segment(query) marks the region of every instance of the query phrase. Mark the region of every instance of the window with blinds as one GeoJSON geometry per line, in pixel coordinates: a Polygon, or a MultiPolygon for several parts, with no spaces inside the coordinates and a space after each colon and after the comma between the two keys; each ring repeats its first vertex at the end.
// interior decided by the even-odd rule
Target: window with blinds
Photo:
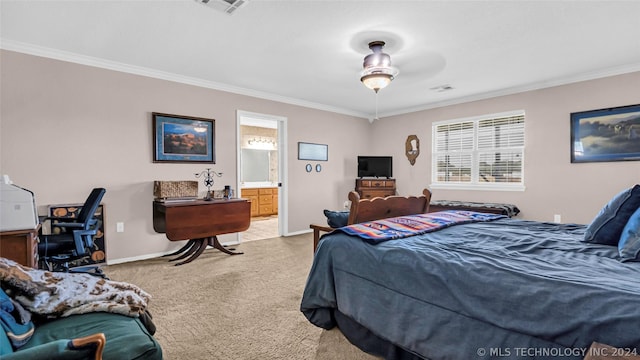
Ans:
{"type": "Polygon", "coordinates": [[[488,188],[521,189],[524,185],[523,175],[524,163],[524,111],[514,113],[491,115],[475,118],[434,123],[432,131],[433,137],[432,186],[444,188],[488,188]]]}

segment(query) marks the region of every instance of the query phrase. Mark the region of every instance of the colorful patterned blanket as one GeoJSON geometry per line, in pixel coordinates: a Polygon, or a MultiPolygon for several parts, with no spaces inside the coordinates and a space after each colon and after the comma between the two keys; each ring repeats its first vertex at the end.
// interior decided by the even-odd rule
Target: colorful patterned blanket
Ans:
{"type": "Polygon", "coordinates": [[[336,229],[350,235],[354,235],[359,237],[370,243],[375,244],[389,240],[402,238],[434,231],[455,225],[477,222],[484,222],[505,218],[507,217],[503,215],[457,210],[449,210],[438,212],[396,217],[350,225],[336,229]]]}

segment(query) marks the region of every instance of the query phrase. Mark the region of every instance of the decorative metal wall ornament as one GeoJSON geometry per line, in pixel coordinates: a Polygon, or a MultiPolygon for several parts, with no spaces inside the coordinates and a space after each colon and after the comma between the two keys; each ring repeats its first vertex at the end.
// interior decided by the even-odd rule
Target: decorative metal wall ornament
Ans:
{"type": "Polygon", "coordinates": [[[417,135],[409,135],[405,143],[405,153],[412,167],[415,163],[416,159],[419,155],[420,151],[420,142],[417,135]]]}
{"type": "Polygon", "coordinates": [[[213,175],[220,177],[224,174],[213,171],[209,168],[208,168],[203,171],[199,173],[195,173],[195,177],[197,178],[204,177],[203,180],[204,184],[207,188],[207,192],[204,198],[204,200],[212,200],[213,196],[212,198],[211,188],[214,184],[214,180],[213,175]]]}

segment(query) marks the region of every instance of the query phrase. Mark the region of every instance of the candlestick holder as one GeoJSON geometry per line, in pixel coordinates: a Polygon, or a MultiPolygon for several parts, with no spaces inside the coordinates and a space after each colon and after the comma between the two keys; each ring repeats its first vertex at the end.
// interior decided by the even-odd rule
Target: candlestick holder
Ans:
{"type": "Polygon", "coordinates": [[[195,177],[198,178],[203,177],[203,181],[206,188],[207,186],[207,192],[204,198],[204,200],[209,201],[213,199],[211,192],[211,188],[214,184],[214,176],[220,177],[224,174],[223,173],[219,173],[215,171],[211,170],[211,168],[206,168],[205,170],[199,173],[195,173],[195,177]]]}

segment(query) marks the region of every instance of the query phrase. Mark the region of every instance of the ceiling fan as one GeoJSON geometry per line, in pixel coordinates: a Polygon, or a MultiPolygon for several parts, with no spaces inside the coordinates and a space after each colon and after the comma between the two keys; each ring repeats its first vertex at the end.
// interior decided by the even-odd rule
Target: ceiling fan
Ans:
{"type": "Polygon", "coordinates": [[[361,82],[368,88],[373,90],[377,93],[381,89],[389,85],[394,78],[398,75],[399,70],[391,65],[391,57],[387,54],[383,52],[383,48],[386,42],[377,40],[379,41],[373,41],[368,44],[373,53],[365,56],[363,64],[363,70],[361,73],[361,82]]]}
{"type": "Polygon", "coordinates": [[[405,90],[409,87],[415,90],[424,88],[439,92],[454,89],[448,83],[445,88],[439,84],[431,84],[433,77],[444,69],[446,65],[446,60],[441,54],[425,46],[421,46],[419,42],[409,36],[401,36],[394,33],[383,31],[365,31],[356,34],[349,40],[349,46],[356,52],[362,54],[367,45],[370,52],[365,54],[360,73],[360,81],[369,89],[373,90],[376,95],[375,115],[374,120],[378,118],[378,92],[389,85],[398,75],[402,68],[402,86],[405,90]],[[395,60],[392,65],[391,56],[384,52],[385,46],[392,54],[395,60]]]}

